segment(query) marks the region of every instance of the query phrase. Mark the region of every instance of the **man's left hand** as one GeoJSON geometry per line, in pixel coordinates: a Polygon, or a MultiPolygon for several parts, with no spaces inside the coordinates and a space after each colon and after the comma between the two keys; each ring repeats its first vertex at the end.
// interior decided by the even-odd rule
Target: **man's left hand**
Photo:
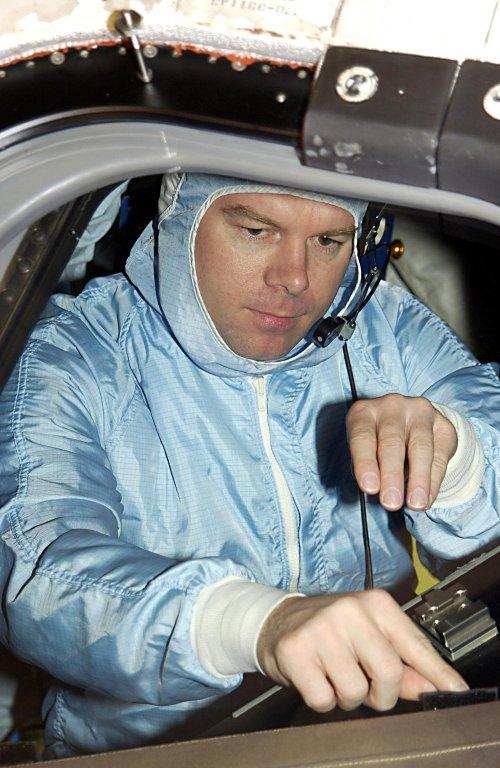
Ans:
{"type": "Polygon", "coordinates": [[[352,405],[347,416],[347,430],[354,474],[360,488],[368,494],[379,494],[381,505],[389,511],[398,510],[405,504],[413,510],[423,510],[429,508],[437,497],[449,461],[457,449],[457,436],[454,426],[432,406],[430,401],[422,397],[407,397],[396,393],[369,400],[359,400],[352,405]]]}

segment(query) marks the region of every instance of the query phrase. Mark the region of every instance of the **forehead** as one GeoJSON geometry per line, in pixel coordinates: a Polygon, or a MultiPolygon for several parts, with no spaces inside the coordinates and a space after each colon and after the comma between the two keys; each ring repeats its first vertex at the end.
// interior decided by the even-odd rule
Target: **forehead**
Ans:
{"type": "Polygon", "coordinates": [[[286,226],[293,222],[306,220],[320,227],[333,228],[354,228],[354,218],[350,212],[338,206],[324,202],[295,195],[263,192],[251,192],[247,193],[232,193],[220,196],[212,204],[209,210],[215,213],[226,214],[241,216],[257,214],[280,225],[286,226]]]}

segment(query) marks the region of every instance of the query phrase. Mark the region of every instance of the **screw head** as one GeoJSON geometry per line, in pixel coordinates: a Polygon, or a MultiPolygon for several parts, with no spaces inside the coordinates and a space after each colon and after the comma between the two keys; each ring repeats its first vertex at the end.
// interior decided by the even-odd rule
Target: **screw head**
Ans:
{"type": "Polygon", "coordinates": [[[50,58],[50,62],[55,65],[60,65],[64,63],[65,59],[65,54],[60,51],[56,51],[51,54],[50,58]]]}
{"type": "Polygon", "coordinates": [[[485,95],[483,101],[483,107],[486,113],[495,120],[500,120],[500,82],[490,88],[485,95]]]}
{"type": "Polygon", "coordinates": [[[244,62],[237,60],[236,60],[231,63],[231,67],[234,71],[240,72],[244,71],[247,67],[247,66],[244,62]]]}
{"type": "Polygon", "coordinates": [[[287,101],[287,96],[285,93],[281,92],[275,96],[277,102],[281,104],[287,101]]]}
{"type": "Polygon", "coordinates": [[[354,66],[345,70],[338,76],[336,84],[336,91],[340,98],[346,101],[357,103],[368,100],[373,97],[378,88],[379,81],[377,76],[372,69],[362,66],[354,66]]]}
{"type": "Polygon", "coordinates": [[[297,72],[297,77],[300,79],[306,79],[308,75],[307,71],[304,69],[299,69],[297,72]]]}
{"type": "Polygon", "coordinates": [[[0,70],[0,79],[2,79],[6,77],[6,73],[7,74],[5,70],[0,70]]]}
{"type": "Polygon", "coordinates": [[[218,59],[216,56],[212,55],[208,57],[207,60],[209,64],[216,64],[218,59]]]}
{"type": "Polygon", "coordinates": [[[81,49],[79,52],[79,56],[84,59],[88,58],[90,54],[88,49],[81,49]]]}
{"type": "Polygon", "coordinates": [[[271,69],[271,66],[268,64],[263,64],[261,67],[261,71],[265,74],[266,74],[270,73],[271,69]]]}
{"type": "Polygon", "coordinates": [[[151,59],[155,58],[158,54],[158,48],[155,46],[151,44],[145,44],[142,50],[143,54],[146,58],[151,59]]]}

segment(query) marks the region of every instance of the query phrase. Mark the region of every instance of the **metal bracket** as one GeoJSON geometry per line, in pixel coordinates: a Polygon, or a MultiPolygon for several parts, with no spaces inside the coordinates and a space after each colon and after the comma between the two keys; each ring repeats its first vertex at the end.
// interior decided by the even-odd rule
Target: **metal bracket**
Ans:
{"type": "Polygon", "coordinates": [[[413,618],[425,632],[433,644],[445,658],[454,661],[464,656],[499,634],[496,623],[490,614],[488,607],[482,602],[478,600],[472,601],[468,598],[466,589],[458,583],[456,586],[446,589],[432,589],[423,596],[423,602],[413,612],[413,618]]]}
{"type": "Polygon", "coordinates": [[[304,122],[303,146],[304,150],[303,162],[307,165],[352,175],[430,188],[438,186],[437,153],[440,132],[445,116],[458,66],[457,62],[429,57],[337,46],[328,49],[313,89],[304,122]]]}

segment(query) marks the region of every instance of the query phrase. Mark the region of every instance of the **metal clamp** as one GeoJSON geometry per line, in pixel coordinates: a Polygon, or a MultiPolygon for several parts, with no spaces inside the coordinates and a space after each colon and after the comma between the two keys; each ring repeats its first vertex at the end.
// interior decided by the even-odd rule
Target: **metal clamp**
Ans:
{"type": "Polygon", "coordinates": [[[413,613],[413,618],[425,632],[433,644],[444,657],[453,661],[459,659],[489,640],[498,635],[498,628],[486,605],[478,600],[472,601],[468,598],[466,589],[459,584],[449,589],[435,589],[431,590],[423,596],[423,603],[416,607],[413,613]]]}

